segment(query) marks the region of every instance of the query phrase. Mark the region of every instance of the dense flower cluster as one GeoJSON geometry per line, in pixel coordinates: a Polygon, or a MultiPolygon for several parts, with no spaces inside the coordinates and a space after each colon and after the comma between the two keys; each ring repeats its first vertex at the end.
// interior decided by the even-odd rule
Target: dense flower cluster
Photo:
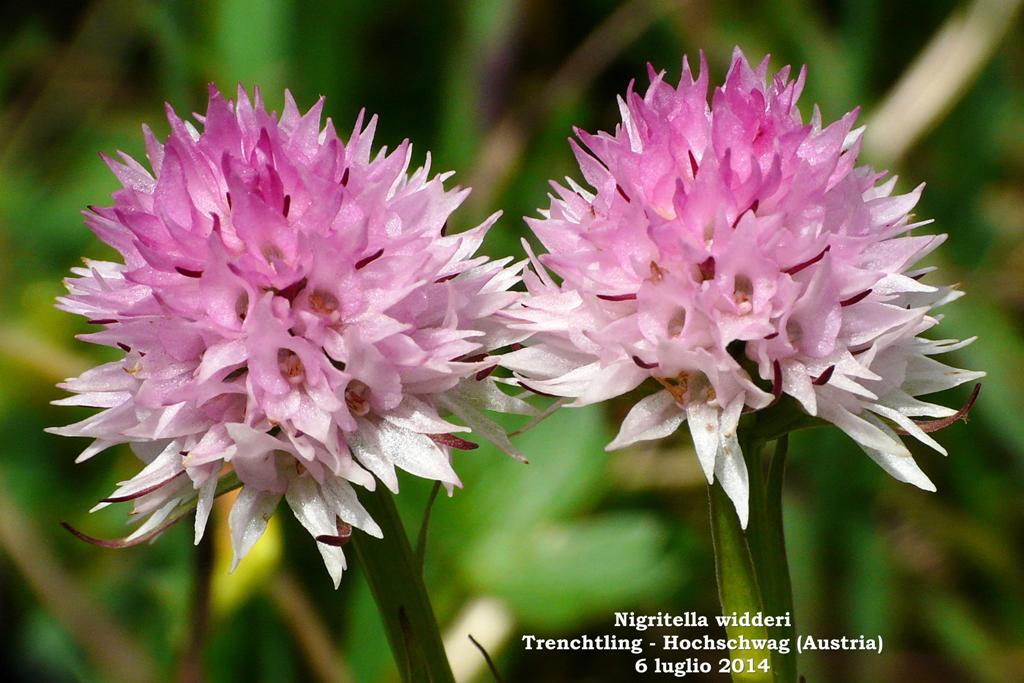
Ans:
{"type": "Polygon", "coordinates": [[[234,104],[212,89],[201,131],[168,110],[171,134],[163,145],[144,128],[151,172],[130,157],[107,161],[122,184],[111,208],[89,208],[86,221],[101,239],[121,253],[124,263],[88,261],[66,282],[70,293],[59,304],[102,328],[84,339],[123,350],[123,358],[88,371],[62,386],[76,395],[59,403],[103,408],[102,412],[54,433],[94,438],[80,461],[116,444],[129,442],[146,466],[99,505],[130,500],[143,522],[125,543],[151,537],[196,506],[196,542],[201,537],[216,493],[236,477],[242,487],[229,517],[236,564],[259,538],[281,496],[315,538],[336,584],[346,564],[340,545],[355,526],[375,535],[381,531],[358,502],[352,483],[372,489],[377,479],[397,491],[396,467],[452,487],[460,484],[450,461],[450,449],[474,446],[453,433],[470,431],[441,417],[453,413],[476,432],[514,453],[505,435],[481,410],[528,411],[530,407],[503,394],[486,375],[490,352],[515,340],[496,316],[515,301],[521,267],[473,256],[496,215],[479,227],[457,235],[445,235],[446,220],[469,192],[442,186],[451,173],[430,177],[429,163],[409,175],[409,141],[370,157],[376,118],[364,125],[361,114],[347,143],[338,138],[330,120],[321,125],[322,100],[302,115],[289,94],[279,119],[240,89],[234,104]]]}
{"type": "Polygon", "coordinates": [[[737,49],[724,86],[714,89],[709,107],[706,63],[694,79],[686,60],[678,88],[651,69],[651,85],[642,97],[631,89],[620,103],[622,123],[613,134],[577,132],[584,146],[571,143],[590,191],[568,178],[568,188],[555,183],[550,208],[528,223],[549,253],[533,259],[535,272],[524,276],[530,295],[516,312],[517,327],[534,335],[530,347],[505,356],[502,363],[518,372],[525,385],[540,392],[576,399],[572,405],[588,405],[630,391],[652,377],[664,388],[636,403],[609,449],[670,435],[686,420],[707,479],[719,478],[746,524],[748,489],[747,470],[735,432],[742,412],[765,408],[787,393],[809,414],[836,424],[896,479],[934,489],[897,435],[900,430],[943,452],[926,431],[945,422],[917,423],[914,417],[951,418],[957,412],[915,398],[964,383],[983,374],[951,368],[931,358],[969,342],[931,341],[918,336],[938,322],[933,309],[956,298],[959,292],[920,281],[929,270],[914,265],[943,242],[944,235],[914,235],[910,214],[922,189],[894,195],[895,179],[855,164],[862,129],[853,130],[856,111],[823,128],[818,110],[805,124],[797,107],[806,71],[790,81],[788,67],[769,78],[767,59],[754,69],[737,49]]]}

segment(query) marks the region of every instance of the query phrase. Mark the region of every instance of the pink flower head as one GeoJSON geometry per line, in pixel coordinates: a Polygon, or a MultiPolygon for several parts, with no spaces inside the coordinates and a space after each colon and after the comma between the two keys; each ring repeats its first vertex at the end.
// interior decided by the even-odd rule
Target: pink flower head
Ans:
{"type": "Polygon", "coordinates": [[[453,433],[471,431],[440,417],[449,413],[511,452],[506,436],[479,409],[525,411],[529,408],[474,375],[493,364],[488,354],[512,340],[495,316],[514,302],[520,267],[473,256],[497,214],[475,229],[445,236],[446,221],[469,191],[443,188],[450,173],[430,177],[429,162],[409,176],[410,143],[370,156],[376,117],[363,127],[362,113],[347,144],[338,137],[330,120],[321,125],[322,98],[304,115],[287,92],[282,116],[265,111],[258,92],[253,102],[241,88],[234,104],[211,87],[207,114],[196,117],[202,132],[167,109],[172,133],[163,145],[144,127],[151,172],[128,156],[107,162],[123,185],[110,208],[89,208],[86,223],[123,257],[124,263],[87,261],[69,280],[59,307],[85,316],[103,329],[83,339],[123,350],[123,358],[90,370],[62,386],[77,395],[58,403],[101,407],[103,412],[54,433],[94,438],[79,461],[118,443],[130,442],[146,467],[99,505],[131,500],[144,522],[126,541],[147,539],[196,506],[196,543],[201,538],[215,494],[235,479],[243,486],[229,516],[236,564],[259,538],[282,495],[299,520],[315,537],[336,586],[346,564],[340,545],[354,526],[376,536],[382,532],[359,503],[352,484],[374,489],[376,478],[397,492],[396,467],[451,487],[461,485],[450,461],[450,447],[474,447],[453,433]]]}
{"type": "Polygon", "coordinates": [[[684,58],[682,80],[675,88],[651,69],[651,85],[642,97],[631,88],[620,104],[622,121],[613,134],[576,131],[583,146],[571,143],[590,191],[568,178],[568,188],[554,182],[550,208],[527,222],[549,253],[533,259],[536,272],[524,276],[530,295],[516,311],[517,328],[534,333],[532,345],[502,359],[537,391],[576,399],[573,405],[586,405],[620,395],[653,378],[663,388],[635,404],[609,449],[670,435],[686,420],[708,482],[718,477],[746,524],[748,491],[747,470],[736,435],[741,413],[766,408],[787,393],[809,414],[832,422],[856,440],[870,456],[897,479],[935,490],[896,434],[899,429],[944,452],[913,417],[947,418],[956,412],[914,397],[953,387],[983,374],[953,369],[930,358],[970,342],[930,341],[918,336],[938,322],[931,309],[959,297],[958,292],[919,281],[930,270],[914,264],[942,243],[945,235],[913,235],[910,214],[922,189],[894,196],[895,179],[855,164],[862,129],[853,130],[856,111],[823,128],[817,108],[805,124],[796,105],[805,81],[804,70],[792,81],[788,66],[769,78],[767,58],[754,70],[737,49],[724,85],[715,89],[708,106],[706,62],[695,79],[684,58]]]}

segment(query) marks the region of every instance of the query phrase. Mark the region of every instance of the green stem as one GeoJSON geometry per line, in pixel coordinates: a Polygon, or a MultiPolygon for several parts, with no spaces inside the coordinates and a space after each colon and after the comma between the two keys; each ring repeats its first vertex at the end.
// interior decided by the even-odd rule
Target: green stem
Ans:
{"type": "Polygon", "coordinates": [[[384,539],[377,539],[358,531],[353,532],[352,540],[359,560],[364,569],[387,633],[388,641],[403,681],[407,683],[455,683],[444,649],[439,629],[423,583],[420,565],[412,549],[391,495],[381,484],[374,491],[360,496],[361,502],[383,531],[384,539]]]}
{"type": "Polygon", "coordinates": [[[733,505],[717,481],[710,489],[712,534],[714,545],[719,592],[724,616],[738,616],[788,617],[786,626],[726,626],[729,639],[788,639],[789,653],[780,655],[777,647],[754,647],[748,643],[748,649],[737,648],[730,653],[733,659],[754,661],[741,672],[732,674],[736,683],[796,683],[795,631],[792,625],[792,597],[783,537],[781,496],[786,448],[785,437],[778,443],[769,466],[766,478],[762,461],[763,442],[747,429],[741,429],[740,442],[748,467],[750,494],[750,511],[747,531],[741,528],[733,505]],[[770,672],[759,666],[766,658],[770,663],[770,672]]]}
{"type": "MultiPolygon", "coordinates": [[[[751,617],[763,611],[752,559],[745,536],[733,505],[717,480],[709,489],[711,522],[716,562],[716,573],[723,616],[729,617],[735,614],[738,619],[743,619],[745,614],[751,617]]],[[[732,679],[738,683],[770,683],[773,679],[771,673],[758,668],[758,664],[772,657],[766,648],[751,648],[745,649],[741,647],[729,649],[732,659],[744,661],[751,658],[754,663],[754,669],[732,674],[732,679]]],[[[744,638],[750,641],[768,639],[767,629],[763,627],[736,625],[726,625],[728,639],[739,641],[744,638]]]]}
{"type": "Polygon", "coordinates": [[[784,436],[777,441],[767,468],[767,478],[762,461],[766,448],[763,442],[751,439],[743,449],[750,454],[747,459],[751,490],[750,507],[750,519],[747,531],[748,544],[760,590],[761,602],[766,616],[788,617],[782,626],[768,626],[769,637],[780,640],[786,639],[791,649],[787,654],[772,650],[772,670],[775,683],[795,683],[797,679],[796,668],[795,629],[793,625],[792,593],[785,548],[782,511],[782,488],[789,437],[784,436]]]}

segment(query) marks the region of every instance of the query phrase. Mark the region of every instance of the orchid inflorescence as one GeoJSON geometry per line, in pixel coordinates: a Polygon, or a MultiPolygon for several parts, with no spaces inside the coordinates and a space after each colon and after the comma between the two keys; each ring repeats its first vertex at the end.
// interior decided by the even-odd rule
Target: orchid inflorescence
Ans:
{"type": "Polygon", "coordinates": [[[631,88],[620,104],[622,121],[613,134],[576,131],[583,145],[572,144],[589,190],[569,177],[568,187],[555,183],[550,208],[528,224],[549,253],[536,257],[525,279],[528,295],[514,312],[516,328],[532,334],[528,348],[505,355],[501,361],[539,391],[570,398],[579,407],[622,395],[653,379],[662,387],[634,404],[609,449],[670,435],[686,421],[708,482],[720,480],[745,526],[748,512],[748,473],[736,431],[742,414],[773,406],[783,395],[793,397],[803,411],[838,426],[895,479],[935,490],[896,433],[901,430],[944,454],[944,450],[913,417],[951,418],[957,411],[916,398],[976,379],[984,373],[954,369],[931,358],[973,341],[932,341],[919,336],[941,320],[933,311],[962,293],[920,281],[931,269],[915,265],[944,241],[945,236],[911,234],[931,221],[913,221],[910,214],[922,190],[894,195],[896,179],[855,163],[863,128],[853,129],[856,111],[825,127],[817,108],[805,124],[797,107],[807,71],[791,80],[788,67],[769,77],[767,57],[755,70],[737,49],[724,85],[707,102],[708,70],[703,58],[696,78],[685,59],[678,87],[651,69],[651,84],[642,97],[631,88]]]}
{"type": "Polygon", "coordinates": [[[87,261],[67,283],[70,293],[59,305],[103,327],[83,339],[124,350],[122,359],[92,369],[62,386],[76,395],[59,403],[104,408],[100,413],[54,433],[94,438],[79,461],[118,443],[129,443],[146,466],[98,506],[132,500],[135,514],[147,518],[125,541],[144,540],[191,506],[196,508],[196,543],[201,539],[217,489],[227,480],[242,485],[229,517],[236,565],[260,537],[281,497],[315,538],[336,585],[346,564],[341,545],[354,526],[376,536],[382,532],[360,504],[352,485],[373,489],[378,481],[397,492],[396,467],[452,488],[461,484],[450,463],[450,449],[476,447],[455,434],[473,430],[520,458],[502,431],[481,410],[530,413],[534,409],[497,389],[493,378],[476,376],[493,364],[488,355],[517,338],[497,317],[520,297],[511,291],[523,265],[474,255],[497,214],[478,227],[456,235],[445,235],[446,222],[468,191],[443,187],[450,174],[430,176],[430,161],[410,175],[410,143],[370,156],[376,119],[358,119],[353,133],[344,144],[329,119],[321,125],[322,100],[302,115],[288,93],[279,119],[241,89],[234,104],[212,89],[201,132],[168,109],[172,135],[162,144],[146,129],[146,147],[152,173],[130,157],[107,161],[122,184],[111,208],[90,208],[85,219],[98,236],[122,255],[124,263],[87,261]],[[438,411],[459,416],[464,426],[443,419],[438,411]]]}

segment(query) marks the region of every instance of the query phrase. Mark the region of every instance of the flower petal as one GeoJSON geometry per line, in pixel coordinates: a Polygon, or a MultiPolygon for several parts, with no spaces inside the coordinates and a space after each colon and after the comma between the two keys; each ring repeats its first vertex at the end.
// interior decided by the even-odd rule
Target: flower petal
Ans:
{"type": "Polygon", "coordinates": [[[606,446],[606,450],[610,451],[626,447],[637,442],[662,438],[672,434],[686,418],[687,414],[675,401],[669,392],[664,390],[645,398],[634,405],[623,421],[617,436],[606,446]]]}

